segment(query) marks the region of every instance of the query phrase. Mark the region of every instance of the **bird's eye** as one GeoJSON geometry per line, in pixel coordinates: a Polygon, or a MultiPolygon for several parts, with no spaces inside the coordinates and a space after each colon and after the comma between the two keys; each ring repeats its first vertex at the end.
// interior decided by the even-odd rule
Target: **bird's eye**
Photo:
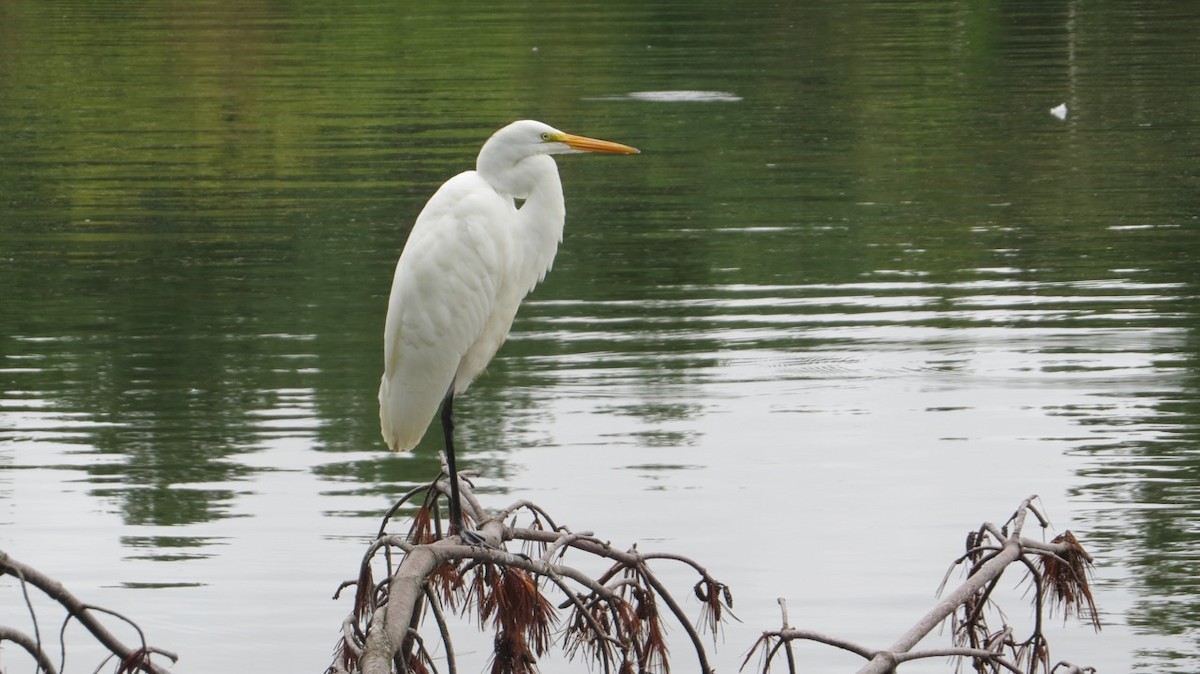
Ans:
{"type": "Polygon", "coordinates": [[[544,132],[540,134],[540,136],[543,141],[547,141],[551,140],[551,134],[548,132],[544,132]]]}

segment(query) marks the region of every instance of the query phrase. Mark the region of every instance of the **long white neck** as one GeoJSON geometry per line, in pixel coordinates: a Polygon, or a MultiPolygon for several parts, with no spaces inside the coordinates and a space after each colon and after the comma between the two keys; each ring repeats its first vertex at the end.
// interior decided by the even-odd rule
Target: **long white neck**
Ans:
{"type": "Polygon", "coordinates": [[[565,217],[565,204],[556,162],[547,154],[530,154],[498,140],[496,134],[484,144],[477,158],[476,170],[497,192],[507,198],[524,201],[517,212],[513,234],[513,258],[510,262],[515,289],[523,295],[533,288],[549,270],[562,237],[565,217]]]}
{"type": "Polygon", "coordinates": [[[517,212],[517,230],[514,234],[515,248],[523,258],[518,267],[518,284],[527,292],[545,277],[551,266],[562,238],[565,220],[565,203],[561,183],[554,160],[546,155],[536,155],[521,161],[523,172],[528,177],[537,176],[529,184],[524,203],[517,212]]]}

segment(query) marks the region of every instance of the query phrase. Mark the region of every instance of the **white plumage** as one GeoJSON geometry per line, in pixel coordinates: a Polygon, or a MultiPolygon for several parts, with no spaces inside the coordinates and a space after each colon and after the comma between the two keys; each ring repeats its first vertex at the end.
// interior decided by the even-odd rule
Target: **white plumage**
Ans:
{"type": "Polygon", "coordinates": [[[563,193],[555,162],[549,155],[577,152],[637,153],[628,146],[566,134],[538,121],[517,121],[496,132],[482,147],[475,170],[462,173],[445,182],[430,199],[416,221],[396,267],[385,324],[384,371],[379,392],[381,430],[390,450],[409,451],[420,441],[441,402],[463,392],[486,367],[507,336],[521,300],[549,271],[562,236],[565,214],[563,193]]]}

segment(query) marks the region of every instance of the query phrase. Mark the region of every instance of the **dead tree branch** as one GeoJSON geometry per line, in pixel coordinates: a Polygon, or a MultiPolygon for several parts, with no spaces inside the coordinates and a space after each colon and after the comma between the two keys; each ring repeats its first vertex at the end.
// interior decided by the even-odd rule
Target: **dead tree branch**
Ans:
{"type": "MultiPolygon", "coordinates": [[[[762,672],[767,672],[780,647],[795,640],[815,641],[856,653],[868,661],[858,674],[886,674],[894,671],[899,664],[919,658],[953,656],[969,658],[974,671],[983,674],[1006,670],[1020,674],[1054,671],[1087,671],[1063,661],[1050,670],[1048,644],[1041,628],[1045,612],[1060,607],[1065,618],[1073,615],[1101,629],[1089,584],[1092,559],[1069,531],[1047,543],[1022,536],[1028,514],[1032,514],[1044,529],[1050,524],[1034,505],[1035,496],[1025,500],[1002,528],[987,522],[967,536],[966,551],[952,566],[966,569],[967,577],[887,649],[875,649],[810,631],[788,628],[785,615],[783,629],[764,633],[747,656],[742,668],[756,652],[762,656],[762,672]],[[1015,562],[1025,567],[1033,592],[1034,626],[1030,635],[1020,642],[1014,638],[1014,629],[1005,623],[993,631],[987,621],[992,592],[1007,568],[1015,562]],[[953,627],[954,648],[918,651],[911,650],[948,617],[953,627]]],[[[798,671],[794,662],[789,656],[789,673],[798,671]]]]}
{"type": "Polygon", "coordinates": [[[42,648],[39,640],[15,629],[0,625],[0,643],[7,641],[15,644],[20,647],[34,659],[40,671],[46,674],[57,674],[57,671],[49,657],[42,648]]]}
{"type": "Polygon", "coordinates": [[[45,651],[28,589],[31,585],[66,610],[66,616],[60,630],[60,638],[71,620],[77,621],[102,645],[118,660],[117,674],[140,672],[151,674],[167,674],[168,670],[152,660],[152,656],[157,654],[176,662],[178,655],[147,645],[144,634],[137,624],[120,614],[105,608],[89,605],[81,601],[58,582],[30,566],[16,560],[0,550],[0,574],[11,576],[18,580],[33,623],[34,637],[13,628],[0,626],[0,642],[7,641],[17,644],[37,662],[37,671],[53,674],[57,671],[45,651]],[[97,614],[105,614],[116,618],[137,631],[139,647],[131,648],[118,639],[101,621],[97,614]]]}
{"type": "MultiPolygon", "coordinates": [[[[407,494],[388,514],[378,536],[365,554],[356,579],[354,609],[345,624],[336,662],[327,671],[373,674],[435,670],[423,640],[433,637],[441,640],[447,653],[454,653],[443,615],[446,608],[474,615],[481,629],[489,629],[495,637],[491,672],[527,673],[536,671],[536,662],[555,645],[555,626],[564,624],[556,644],[568,658],[581,657],[608,673],[669,669],[664,618],[668,614],[689,636],[701,672],[713,672],[702,637],[679,602],[651,568],[658,563],[684,564],[700,576],[692,591],[701,603],[701,627],[714,633],[733,603],[730,591],[693,560],[680,555],[620,550],[586,532],[573,532],[558,526],[540,507],[522,500],[488,518],[467,484],[461,485],[465,511],[476,523],[488,546],[465,546],[457,536],[444,538],[438,517],[439,502],[449,492],[438,481],[407,494]],[[388,535],[386,520],[423,495],[425,501],[414,510],[407,535],[388,535]],[[608,569],[595,577],[563,561],[569,553],[607,561],[608,569]],[[419,631],[423,615],[434,615],[437,632],[423,637],[419,631]],[[387,578],[377,584],[373,577],[381,555],[387,578]],[[557,607],[545,595],[549,589],[562,596],[557,607]],[[510,552],[504,545],[516,542],[525,552],[510,552]],[[529,518],[527,526],[515,526],[519,517],[529,518]]],[[[457,667],[451,659],[447,664],[452,674],[457,667]]]]}
{"type": "MultiPolygon", "coordinates": [[[[580,657],[606,674],[670,670],[664,629],[668,622],[684,628],[702,673],[712,672],[701,631],[716,633],[733,605],[730,589],[692,559],[672,553],[618,549],[591,533],[559,527],[542,508],[522,500],[489,517],[466,484],[461,487],[464,509],[486,541],[486,546],[465,545],[459,537],[444,537],[439,506],[449,492],[441,475],[435,482],[407,493],[389,512],[361,563],[357,579],[341,585],[355,588],[354,608],[344,624],[337,660],[327,671],[332,674],[377,674],[437,672],[426,641],[441,641],[449,674],[458,672],[445,613],[455,610],[474,617],[480,629],[494,634],[492,673],[532,674],[542,656],[555,644],[569,659],[580,657]],[[702,607],[696,625],[651,567],[662,563],[682,564],[700,577],[692,590],[702,607]],[[586,573],[565,558],[582,556],[608,565],[599,575],[586,573]],[[388,522],[405,509],[412,521],[405,535],[388,534],[388,522]],[[422,619],[432,614],[437,629],[422,633],[422,619]],[[378,566],[383,566],[384,581],[374,581],[378,566]],[[561,595],[556,605],[546,597],[549,592],[561,595]]],[[[1048,644],[1042,630],[1044,616],[1057,610],[1100,627],[1089,585],[1092,559],[1069,531],[1047,542],[1022,535],[1030,515],[1044,528],[1050,526],[1030,497],[1001,527],[986,522],[967,536],[965,552],[951,566],[965,572],[964,579],[888,648],[880,649],[789,625],[786,604],[780,599],[781,629],[765,632],[746,657],[743,668],[757,652],[765,674],[781,650],[786,654],[788,673],[799,671],[793,641],[817,642],[856,654],[866,661],[859,673],[892,673],[903,663],[926,658],[958,657],[978,674],[1047,674],[1092,671],[1063,661],[1050,668],[1048,644]],[[1025,569],[1035,616],[1030,634],[1020,641],[994,602],[993,593],[1005,571],[1015,564],[1025,569]],[[949,619],[954,643],[946,647],[916,650],[917,643],[949,619]],[[988,620],[1001,621],[994,630],[988,620]]]]}

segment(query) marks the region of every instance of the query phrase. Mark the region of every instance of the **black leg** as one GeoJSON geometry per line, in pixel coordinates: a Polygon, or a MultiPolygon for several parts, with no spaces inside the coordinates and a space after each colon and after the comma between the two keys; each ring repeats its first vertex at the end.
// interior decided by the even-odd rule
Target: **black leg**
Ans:
{"type": "Polygon", "coordinates": [[[486,545],[486,539],[479,533],[466,527],[462,514],[458,476],[453,438],[454,425],[453,410],[454,389],[452,384],[445,397],[442,406],[442,422],[445,442],[447,465],[451,490],[450,504],[451,534],[458,534],[468,545],[486,545]]]}
{"type": "Polygon", "coordinates": [[[461,506],[453,438],[454,425],[453,410],[454,389],[452,384],[443,401],[441,417],[445,441],[446,455],[451,491],[450,506],[451,534],[457,533],[461,534],[465,529],[461,511],[461,506]]]}

